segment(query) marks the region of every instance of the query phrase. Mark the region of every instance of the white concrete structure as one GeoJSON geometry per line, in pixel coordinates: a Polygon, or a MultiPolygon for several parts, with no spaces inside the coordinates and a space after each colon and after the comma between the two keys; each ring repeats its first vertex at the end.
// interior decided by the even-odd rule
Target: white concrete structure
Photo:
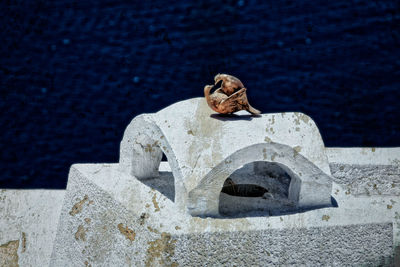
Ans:
{"type": "Polygon", "coordinates": [[[307,208],[317,206],[329,206],[331,201],[331,183],[329,165],[325,154],[323,142],[315,123],[306,115],[298,113],[264,114],[259,117],[252,117],[247,115],[237,116],[215,116],[215,112],[210,109],[203,98],[196,98],[174,104],[155,114],[147,114],[136,117],[128,126],[121,143],[120,162],[121,170],[141,179],[156,177],[163,152],[166,155],[175,179],[175,202],[181,209],[188,210],[192,215],[207,216],[218,216],[219,196],[225,180],[236,170],[248,163],[264,161],[277,163],[289,173],[292,178],[290,183],[288,198],[299,208],[307,208]]]}
{"type": "Polygon", "coordinates": [[[43,266],[217,266],[324,265],[348,266],[361,265],[400,265],[400,148],[325,148],[317,127],[308,116],[298,113],[265,114],[260,117],[222,117],[214,115],[202,99],[191,99],[171,106],[157,113],[137,116],[126,129],[121,145],[120,163],[111,164],[76,164],[71,167],[66,191],[23,191],[5,190],[0,192],[0,260],[0,265],[43,266]],[[167,156],[168,162],[160,162],[163,153],[167,156]]]}

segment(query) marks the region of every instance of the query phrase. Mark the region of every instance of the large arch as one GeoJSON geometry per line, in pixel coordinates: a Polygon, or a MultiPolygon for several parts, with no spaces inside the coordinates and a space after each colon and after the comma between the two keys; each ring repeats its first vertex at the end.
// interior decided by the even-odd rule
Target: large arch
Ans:
{"type": "Polygon", "coordinates": [[[216,217],[220,216],[219,211],[219,194],[225,180],[236,170],[242,166],[249,163],[259,161],[276,162],[291,176],[291,180],[289,188],[289,199],[293,201],[298,208],[304,208],[330,206],[331,202],[331,194],[332,182],[329,176],[307,159],[291,147],[286,145],[275,143],[259,143],[244,148],[232,154],[221,162],[206,175],[194,189],[189,192],[188,196],[188,210],[191,215],[196,216],[207,216],[216,217]]]}

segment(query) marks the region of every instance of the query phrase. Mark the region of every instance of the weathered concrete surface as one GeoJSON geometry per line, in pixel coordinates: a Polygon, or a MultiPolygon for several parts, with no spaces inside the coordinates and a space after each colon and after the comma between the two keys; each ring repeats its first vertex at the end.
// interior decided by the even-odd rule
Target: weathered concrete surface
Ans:
{"type": "MultiPolygon", "coordinates": [[[[139,180],[133,179],[130,174],[120,171],[118,164],[79,164],[72,167],[56,240],[51,260],[51,266],[71,266],[85,264],[95,266],[116,266],[129,265],[133,266],[186,265],[190,262],[205,262],[211,264],[231,266],[235,265],[294,264],[329,265],[346,266],[364,264],[376,265],[380,264],[393,265],[393,235],[394,227],[400,219],[399,203],[392,203],[393,196],[370,196],[356,197],[343,191],[335,192],[334,196],[338,204],[338,208],[324,208],[299,213],[276,216],[254,216],[238,218],[204,218],[193,217],[179,209],[171,199],[173,192],[162,193],[139,180]],[[297,247],[303,244],[304,248],[297,247]]],[[[166,178],[169,165],[161,164],[162,177],[166,178]]],[[[157,184],[156,180],[161,178],[154,178],[148,184],[157,184]]]]}
{"type": "Polygon", "coordinates": [[[204,98],[196,98],[179,102],[164,109],[154,114],[146,114],[138,116],[130,123],[125,131],[120,150],[120,169],[140,179],[145,179],[157,176],[159,163],[163,152],[167,157],[175,178],[175,203],[182,209],[189,211],[192,215],[205,216],[218,216],[218,205],[219,193],[227,177],[234,171],[244,165],[256,161],[278,162],[292,174],[291,186],[289,197],[300,207],[325,206],[330,204],[331,181],[329,165],[325,153],[324,145],[318,129],[312,119],[301,113],[262,114],[259,118],[241,114],[233,116],[222,116],[216,113],[209,108],[204,98]]]}
{"type": "Polygon", "coordinates": [[[298,228],[276,229],[266,229],[261,231],[237,232],[220,232],[178,236],[177,238],[175,254],[172,258],[182,266],[389,266],[393,264],[392,247],[392,224],[362,224],[345,226],[298,228]]]}
{"type": "Polygon", "coordinates": [[[374,205],[379,202],[379,197],[388,199],[390,202],[386,203],[386,208],[393,211],[393,234],[394,256],[396,266],[400,266],[400,210],[399,206],[400,198],[400,148],[366,148],[326,148],[326,153],[328,157],[333,178],[335,182],[333,186],[334,196],[343,194],[361,199],[377,199],[372,202],[374,205]]]}
{"type": "Polygon", "coordinates": [[[63,200],[65,190],[10,190],[0,189],[0,266],[48,266],[49,262],[63,200]]]}
{"type": "Polygon", "coordinates": [[[331,171],[335,182],[337,183],[346,185],[348,192],[354,195],[387,195],[400,196],[400,166],[388,165],[375,165],[369,164],[365,165],[355,164],[348,164],[330,163],[331,171]]]}
{"type": "MultiPolygon", "coordinates": [[[[165,250],[171,254],[174,249],[174,243],[169,232],[165,231],[158,220],[154,221],[167,199],[155,190],[144,186],[137,180],[132,180],[126,174],[119,172],[117,164],[99,164],[95,165],[73,165],[70,172],[67,192],[61,213],[59,227],[51,259],[50,266],[152,266],[160,260],[160,265],[172,265],[170,257],[164,256],[165,250]],[[139,184],[147,191],[134,190],[139,184]]],[[[168,220],[162,223],[169,225],[168,220]]]]}
{"type": "Polygon", "coordinates": [[[400,196],[400,148],[325,148],[329,159],[332,176],[335,182],[346,186],[348,194],[359,195],[385,195],[400,196]]]}
{"type": "Polygon", "coordinates": [[[375,165],[387,165],[400,166],[400,147],[390,148],[376,148],[372,147],[354,148],[342,148],[338,147],[332,148],[329,147],[325,148],[329,163],[359,164],[362,165],[370,164],[375,165]]]}

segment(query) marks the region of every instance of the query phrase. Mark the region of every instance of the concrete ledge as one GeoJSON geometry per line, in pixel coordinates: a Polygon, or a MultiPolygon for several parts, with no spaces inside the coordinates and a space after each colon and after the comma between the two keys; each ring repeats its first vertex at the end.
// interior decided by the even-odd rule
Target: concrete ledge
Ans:
{"type": "MultiPolygon", "coordinates": [[[[73,166],[71,170],[66,197],[60,218],[60,222],[52,256],[51,265],[71,266],[87,262],[92,265],[117,265],[152,266],[178,264],[183,266],[189,262],[206,262],[224,265],[246,263],[261,264],[265,262],[280,264],[289,264],[297,262],[308,262],[324,264],[353,265],[361,262],[367,264],[393,263],[393,233],[398,233],[396,220],[400,220],[398,203],[393,204],[392,208],[388,208],[394,198],[385,196],[356,197],[340,192],[335,194],[338,204],[338,208],[325,208],[287,215],[222,219],[193,217],[177,208],[172,200],[162,193],[119,170],[118,164],[87,164],[73,166]],[[310,245],[310,250],[299,249],[296,244],[310,245]],[[251,250],[244,249],[251,244],[251,250]],[[206,255],[220,255],[215,258],[206,255]]],[[[168,172],[167,166],[163,162],[161,172],[168,172]]]]}
{"type": "Polygon", "coordinates": [[[387,210],[392,210],[393,220],[393,234],[394,256],[394,262],[395,266],[400,265],[400,211],[399,204],[400,200],[399,195],[400,179],[399,175],[400,161],[400,148],[326,148],[326,152],[329,160],[333,178],[335,182],[333,186],[333,195],[346,194],[344,195],[353,196],[357,199],[376,199],[371,202],[372,206],[379,202],[379,199],[388,199],[386,206],[387,210]]]}
{"type": "Polygon", "coordinates": [[[348,193],[357,196],[366,195],[364,196],[377,195],[383,195],[400,196],[400,166],[390,165],[377,165],[367,164],[363,165],[359,164],[347,164],[331,163],[330,165],[333,179],[336,183],[341,184],[346,187],[348,193]]]}
{"type": "Polygon", "coordinates": [[[362,225],[354,225],[330,227],[295,228],[281,230],[277,229],[268,229],[261,231],[239,231],[208,233],[192,235],[173,236],[177,239],[175,255],[171,258],[183,266],[294,266],[389,266],[393,265],[392,236],[392,224],[364,224],[362,225]]]}
{"type": "MultiPolygon", "coordinates": [[[[229,265],[243,261],[257,263],[261,259],[272,264],[286,264],[302,262],[317,262],[322,258],[327,265],[351,265],[353,257],[368,265],[393,264],[399,263],[400,249],[400,212],[398,196],[392,195],[369,195],[355,196],[351,191],[348,195],[345,187],[335,183],[332,192],[338,203],[339,208],[327,208],[300,213],[281,216],[253,217],[230,219],[204,219],[191,217],[178,212],[173,202],[173,178],[168,163],[162,162],[160,166],[160,176],[146,181],[147,185],[133,179],[119,171],[118,164],[98,164],[76,165],[72,168],[79,170],[76,177],[77,186],[70,186],[75,183],[70,177],[69,188],[71,197],[63,212],[64,216],[60,221],[59,232],[67,234],[69,239],[64,240],[60,237],[59,244],[64,250],[54,247],[54,255],[58,254],[61,258],[57,263],[66,266],[93,264],[117,263],[143,266],[147,261],[156,264],[160,262],[185,264],[200,261],[229,265]],[[257,258],[246,258],[248,242],[239,242],[250,239],[253,244],[251,248],[256,251],[257,258]],[[140,253],[130,246],[138,240],[144,240],[140,244],[143,248],[140,253]],[[135,241],[130,241],[129,229],[135,231],[135,241]],[[154,252],[158,244],[163,244],[164,251],[154,252]],[[71,257],[59,255],[68,248],[71,257]],[[294,250],[301,252],[302,258],[295,258],[294,250]],[[309,240],[316,240],[311,245],[312,249],[306,250],[309,240]],[[220,246],[231,249],[218,250],[208,249],[220,246]],[[387,236],[391,229],[393,230],[391,244],[387,236]],[[69,217],[76,220],[75,224],[66,223],[69,217]],[[107,250],[120,250],[122,245],[122,252],[111,253],[107,250]],[[88,196],[80,209],[78,204],[88,196]],[[67,233],[61,229],[70,224],[67,233]],[[368,249],[368,254],[362,254],[361,249],[368,249]],[[77,212],[74,217],[69,214],[72,210],[77,212]],[[332,247],[345,249],[330,251],[332,247]],[[342,232],[346,235],[336,235],[335,232],[342,232]],[[367,240],[375,240],[375,245],[367,240]],[[352,252],[360,248],[359,252],[352,252]],[[236,245],[231,247],[233,241],[236,245]]],[[[0,245],[8,244],[9,251],[14,251],[10,260],[17,259],[20,266],[49,266],[51,250],[61,208],[65,191],[61,190],[0,190],[0,245]],[[13,248],[9,241],[18,241],[18,245],[13,248]],[[25,232],[26,245],[23,253],[23,236],[25,232]]],[[[335,150],[349,154],[349,148],[335,150]]],[[[376,182],[384,181],[376,176],[376,182]]]]}
{"type": "Polygon", "coordinates": [[[333,148],[325,147],[326,154],[328,158],[329,163],[335,163],[354,164],[363,165],[367,164],[376,165],[389,165],[400,166],[400,147],[392,148],[377,148],[373,147],[357,148],[343,148],[337,147],[333,148]]]}

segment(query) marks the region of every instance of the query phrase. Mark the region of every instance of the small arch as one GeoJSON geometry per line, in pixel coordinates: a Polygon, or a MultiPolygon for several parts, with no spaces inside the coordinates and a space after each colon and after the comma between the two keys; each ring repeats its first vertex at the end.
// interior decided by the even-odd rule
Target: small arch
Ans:
{"type": "Polygon", "coordinates": [[[219,215],[226,217],[238,217],[253,215],[269,215],[283,213],[294,210],[296,206],[293,200],[289,199],[290,185],[292,178],[278,163],[261,161],[256,161],[246,164],[232,173],[225,181],[220,193],[219,200],[219,215]]]}
{"type": "Polygon", "coordinates": [[[126,129],[120,147],[120,157],[119,164],[122,172],[126,172],[164,194],[168,198],[175,202],[178,207],[184,207],[184,199],[176,196],[186,195],[186,189],[184,185],[181,171],[178,167],[178,163],[174,155],[166,137],[159,127],[154,122],[151,114],[142,114],[133,119],[126,129]],[[164,156],[170,166],[171,172],[159,172],[160,164],[164,156]],[[159,178],[159,184],[154,183],[159,178]],[[163,184],[167,188],[162,188],[163,184]]]}
{"type": "Polygon", "coordinates": [[[175,202],[175,180],[170,166],[166,166],[169,165],[168,159],[164,152],[163,154],[162,152],[162,159],[159,165],[158,175],[157,176],[144,179],[141,179],[141,182],[146,185],[158,191],[169,199],[173,202],[175,202]]]}

